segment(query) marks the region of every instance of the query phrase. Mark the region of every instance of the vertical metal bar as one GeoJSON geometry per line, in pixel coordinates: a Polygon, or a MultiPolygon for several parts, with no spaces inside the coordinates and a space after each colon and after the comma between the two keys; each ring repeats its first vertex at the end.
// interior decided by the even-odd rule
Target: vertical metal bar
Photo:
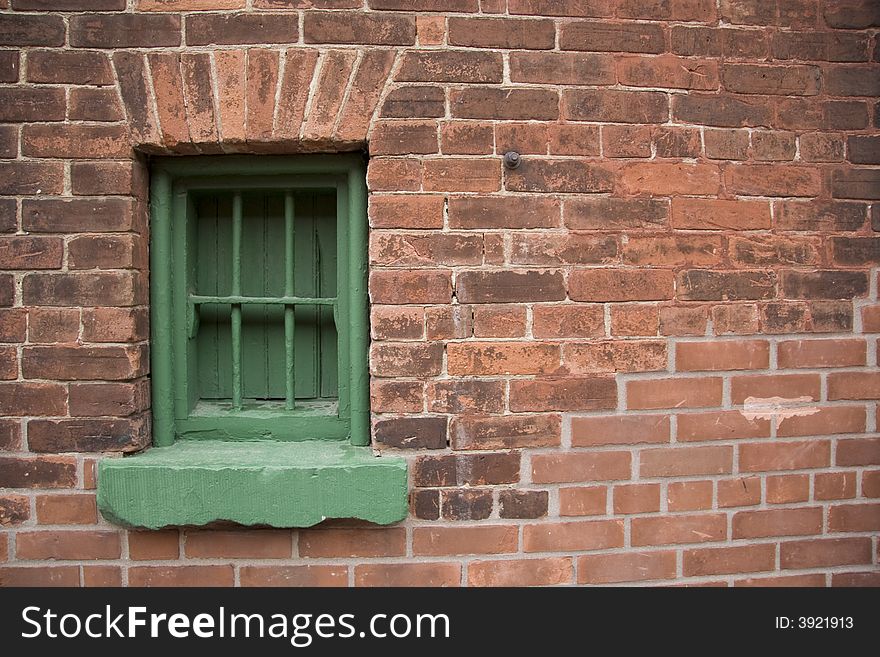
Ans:
{"type": "MultiPolygon", "coordinates": [[[[172,253],[171,178],[166,171],[156,170],[153,175],[151,194],[152,219],[151,224],[152,240],[150,272],[152,280],[150,288],[151,296],[152,366],[153,430],[153,444],[157,446],[172,445],[175,437],[174,417],[173,382],[174,362],[172,320],[172,268],[184,269],[186,263],[173,263],[169,268],[168,263],[172,253]]],[[[185,354],[179,354],[176,358],[183,358],[185,354]]],[[[185,330],[178,326],[177,331],[185,330]]]]}
{"type": "Polygon", "coordinates": [[[368,235],[367,226],[367,206],[365,173],[362,166],[351,166],[348,172],[349,214],[349,282],[350,326],[350,359],[351,441],[353,445],[370,445],[370,408],[368,362],[369,340],[369,323],[367,301],[367,276],[366,247],[368,235]]]}
{"type": "MultiPolygon", "coordinates": [[[[285,378],[286,386],[285,407],[288,411],[295,407],[295,355],[294,351],[295,325],[295,307],[291,304],[286,304],[284,310],[285,342],[285,378]]],[[[295,260],[294,249],[295,240],[294,229],[294,197],[291,190],[285,193],[285,257],[284,261],[285,271],[285,296],[294,297],[294,264],[295,260]]]]}
{"type": "MultiPolygon", "coordinates": [[[[242,327],[241,304],[233,304],[231,310],[232,364],[232,374],[233,408],[239,411],[242,407],[242,356],[241,333],[242,327]]],[[[242,197],[241,192],[235,191],[233,199],[232,264],[232,296],[241,296],[241,249],[242,227],[242,197]]]]}

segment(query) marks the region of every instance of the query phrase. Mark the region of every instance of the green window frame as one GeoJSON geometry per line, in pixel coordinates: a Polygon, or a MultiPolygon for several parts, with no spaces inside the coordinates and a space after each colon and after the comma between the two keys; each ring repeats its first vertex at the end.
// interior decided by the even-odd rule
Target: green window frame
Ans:
{"type": "Polygon", "coordinates": [[[106,520],[129,527],[203,526],[220,521],[252,526],[307,527],[331,518],[354,518],[383,525],[403,520],[408,510],[407,460],[385,454],[378,459],[370,447],[369,375],[368,370],[367,221],[365,162],[361,154],[277,156],[198,156],[156,160],[151,179],[151,279],[153,447],[139,454],[99,461],[96,503],[106,520]],[[335,353],[337,403],[327,402],[332,385],[297,386],[296,339],[309,329],[296,330],[298,308],[316,310],[300,314],[311,321],[312,336],[323,335],[325,317],[331,314],[336,330],[335,351],[324,352],[314,381],[333,379],[327,353],[335,353]],[[304,269],[316,278],[313,286],[296,285],[297,226],[308,226],[315,237],[314,261],[304,269]],[[327,195],[335,196],[335,284],[320,285],[334,273],[320,239],[319,217],[328,218],[327,195]],[[283,369],[265,357],[248,384],[244,374],[242,337],[254,343],[253,324],[264,328],[250,354],[277,353],[283,369]],[[208,346],[202,351],[217,363],[217,373],[198,369],[199,320],[202,306],[212,307],[204,319],[208,346]],[[237,273],[198,269],[199,250],[212,254],[217,263],[226,252],[237,273]],[[310,223],[296,212],[296,199],[315,198],[310,223]],[[248,228],[263,232],[248,245],[250,262],[240,262],[248,228]],[[226,355],[233,363],[220,375],[219,360],[226,355]],[[262,209],[245,200],[263,197],[262,209]],[[208,199],[207,211],[197,208],[198,199],[208,199]],[[301,401],[313,389],[318,400],[301,401]],[[248,265],[264,273],[241,272],[248,265]],[[252,403],[247,394],[254,389],[259,393],[252,403]],[[295,296],[305,288],[312,293],[295,296]]]}
{"type": "Polygon", "coordinates": [[[197,156],[157,160],[151,172],[151,285],[153,445],[168,446],[179,440],[349,440],[352,445],[370,445],[368,354],[367,229],[365,162],[359,154],[335,155],[257,156],[197,156]],[[297,212],[296,200],[306,193],[335,195],[336,296],[295,296],[294,272],[297,212]],[[248,236],[242,209],[248,194],[269,192],[278,196],[283,208],[283,294],[250,297],[242,291],[242,245],[248,236]],[[252,309],[274,307],[283,308],[283,358],[284,400],[273,403],[256,403],[245,398],[242,384],[242,314],[252,309]],[[298,402],[295,394],[296,312],[313,307],[317,316],[332,317],[336,330],[337,402],[298,402]],[[199,255],[194,253],[198,243],[196,203],[200,195],[213,193],[232,195],[230,263],[214,263],[231,268],[231,287],[226,294],[207,294],[195,288],[199,255]],[[232,393],[228,401],[206,402],[199,397],[198,339],[201,308],[225,308],[229,321],[232,393]]]}

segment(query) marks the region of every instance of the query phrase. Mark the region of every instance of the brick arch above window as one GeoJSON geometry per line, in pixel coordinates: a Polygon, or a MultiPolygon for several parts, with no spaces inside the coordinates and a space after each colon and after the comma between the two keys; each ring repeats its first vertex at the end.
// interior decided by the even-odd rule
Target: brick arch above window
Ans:
{"type": "Polygon", "coordinates": [[[376,49],[360,52],[350,49],[331,50],[250,48],[229,50],[149,53],[118,52],[112,57],[119,88],[126,111],[132,144],[145,152],[185,154],[236,152],[294,152],[355,150],[363,145],[388,82],[395,57],[394,49],[376,49]]]}

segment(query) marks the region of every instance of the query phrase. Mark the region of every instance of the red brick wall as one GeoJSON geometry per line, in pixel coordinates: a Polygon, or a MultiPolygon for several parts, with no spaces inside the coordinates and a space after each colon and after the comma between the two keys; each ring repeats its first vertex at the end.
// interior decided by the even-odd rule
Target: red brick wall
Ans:
{"type": "Polygon", "coordinates": [[[602,584],[609,583],[878,585],[880,441],[877,434],[880,230],[880,141],[878,5],[868,0],[0,0],[0,450],[0,584],[602,584]],[[146,154],[352,150],[369,148],[373,406],[376,446],[410,458],[412,513],[400,526],[377,529],[348,525],[306,530],[124,531],[100,519],[95,508],[95,463],[103,453],[138,450],[149,443],[146,154]],[[524,155],[519,170],[503,170],[501,155],[511,149],[524,155]]]}

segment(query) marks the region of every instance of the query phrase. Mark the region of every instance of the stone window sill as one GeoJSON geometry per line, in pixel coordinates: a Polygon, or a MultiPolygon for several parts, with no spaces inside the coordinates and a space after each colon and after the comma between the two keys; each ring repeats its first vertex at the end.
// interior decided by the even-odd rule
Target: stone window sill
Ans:
{"type": "Polygon", "coordinates": [[[404,458],[376,457],[369,447],[353,446],[346,441],[329,441],[257,442],[179,441],[169,447],[156,447],[134,456],[102,460],[99,465],[98,505],[105,518],[120,525],[153,529],[170,526],[203,525],[220,521],[276,527],[308,527],[330,518],[354,518],[385,525],[402,520],[407,515],[407,467],[404,458]]]}

